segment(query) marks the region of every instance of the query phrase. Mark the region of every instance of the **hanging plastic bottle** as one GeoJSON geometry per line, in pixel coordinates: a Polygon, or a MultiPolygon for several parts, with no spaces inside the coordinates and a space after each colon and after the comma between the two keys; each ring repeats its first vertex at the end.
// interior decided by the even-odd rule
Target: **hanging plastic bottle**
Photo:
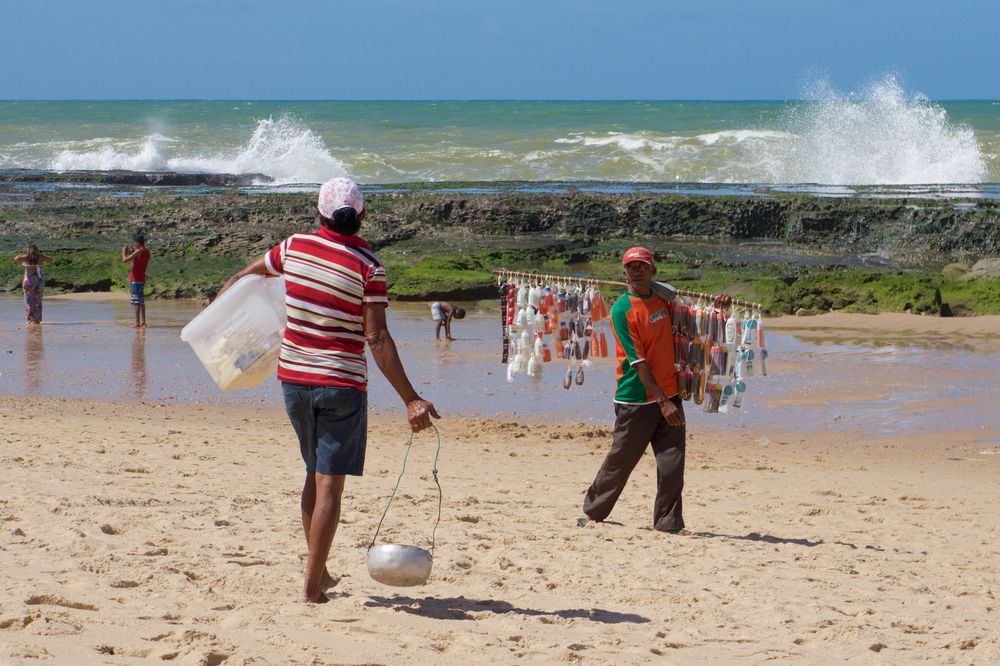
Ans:
{"type": "Polygon", "coordinates": [[[545,324],[545,317],[539,310],[535,314],[533,323],[535,329],[540,331],[544,330],[545,324]]]}
{"type": "Polygon", "coordinates": [[[528,297],[529,287],[526,285],[522,285],[518,287],[517,294],[517,305],[523,307],[528,306],[528,297]]]}
{"type": "Polygon", "coordinates": [[[555,346],[556,352],[556,356],[562,358],[564,349],[564,344],[561,339],[557,338],[555,346]]]}
{"type": "Polygon", "coordinates": [[[688,339],[677,333],[674,337],[674,343],[675,363],[680,364],[687,364],[688,339]]]}
{"type": "Polygon", "coordinates": [[[592,288],[587,288],[584,292],[581,301],[581,310],[582,314],[586,315],[590,315],[592,308],[592,288]]]}
{"type": "Polygon", "coordinates": [[[704,402],[704,390],[705,386],[704,377],[699,366],[695,366],[691,368],[692,380],[692,399],[695,404],[700,405],[704,402]]]}
{"type": "Polygon", "coordinates": [[[544,289],[543,300],[543,306],[546,312],[555,308],[555,296],[553,295],[551,286],[546,285],[544,289]]]}
{"type": "Polygon", "coordinates": [[[571,366],[567,368],[567,371],[563,383],[563,388],[567,390],[572,386],[573,380],[573,370],[571,366]]]}
{"type": "Polygon", "coordinates": [[[685,305],[681,303],[674,302],[668,304],[671,315],[671,321],[673,332],[675,335],[680,333],[686,329],[686,315],[687,309],[685,305]]]}
{"type": "Polygon", "coordinates": [[[542,288],[538,285],[530,287],[528,294],[528,304],[536,309],[540,307],[542,298],[542,288]]]}
{"type": "Polygon", "coordinates": [[[737,334],[736,311],[734,307],[727,319],[725,325],[725,342],[727,345],[731,345],[735,343],[737,334]]]}
{"type": "Polygon", "coordinates": [[[543,346],[542,333],[537,333],[536,336],[533,347],[533,355],[541,358],[543,354],[543,346]]]}
{"type": "Polygon", "coordinates": [[[543,329],[545,334],[547,335],[552,333],[552,318],[549,314],[545,314],[543,320],[543,329]]]}
{"type": "Polygon", "coordinates": [[[561,313],[566,311],[566,294],[564,289],[560,288],[556,298],[557,310],[561,313]]]}
{"type": "Polygon", "coordinates": [[[758,320],[750,318],[744,322],[744,328],[742,338],[742,344],[748,346],[754,345],[757,341],[757,328],[758,320]]]}
{"type": "Polygon", "coordinates": [[[723,375],[726,371],[726,349],[716,342],[711,348],[710,355],[710,374],[715,375],[723,375]]]}
{"type": "Polygon", "coordinates": [[[552,360],[552,356],[551,351],[547,344],[543,344],[543,362],[546,363],[550,362],[552,360]]]}
{"type": "Polygon", "coordinates": [[[559,321],[559,340],[566,341],[570,339],[570,330],[566,321],[559,321]]]}
{"type": "Polygon", "coordinates": [[[606,335],[603,331],[600,334],[600,356],[605,359],[608,355],[608,345],[606,335]]]}
{"type": "Polygon", "coordinates": [[[575,313],[577,310],[578,300],[578,296],[574,287],[567,290],[565,297],[565,311],[575,313]]]}
{"type": "Polygon", "coordinates": [[[583,385],[585,380],[584,369],[582,365],[578,367],[576,374],[575,381],[577,385],[583,385]]]}

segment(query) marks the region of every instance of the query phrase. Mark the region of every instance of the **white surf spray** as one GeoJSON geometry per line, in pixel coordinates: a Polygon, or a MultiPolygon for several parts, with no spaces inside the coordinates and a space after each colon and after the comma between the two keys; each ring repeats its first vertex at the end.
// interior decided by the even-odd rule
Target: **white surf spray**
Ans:
{"type": "Polygon", "coordinates": [[[982,182],[987,174],[986,164],[972,128],[950,123],[946,111],[920,94],[908,96],[894,77],[887,77],[859,93],[844,96],[836,94],[826,82],[816,83],[811,100],[790,110],[781,122],[784,135],[780,138],[759,143],[754,148],[762,182],[849,185],[882,184],[949,184],[982,182]]]}
{"type": "Polygon", "coordinates": [[[161,147],[173,140],[154,132],[140,141],[122,141],[109,138],[100,138],[84,142],[80,148],[61,150],[50,163],[49,168],[56,171],[84,170],[93,171],[123,170],[136,171],[165,171],[169,170],[161,147]]]}
{"type": "Polygon", "coordinates": [[[79,170],[105,171],[119,169],[135,171],[162,171],[190,173],[262,174],[271,178],[276,184],[291,183],[315,183],[347,174],[345,165],[330,153],[322,139],[308,127],[288,116],[259,120],[248,141],[235,149],[186,154],[177,140],[155,133],[137,141],[102,139],[90,141],[86,145],[59,152],[49,164],[49,168],[56,171],[79,170]]]}

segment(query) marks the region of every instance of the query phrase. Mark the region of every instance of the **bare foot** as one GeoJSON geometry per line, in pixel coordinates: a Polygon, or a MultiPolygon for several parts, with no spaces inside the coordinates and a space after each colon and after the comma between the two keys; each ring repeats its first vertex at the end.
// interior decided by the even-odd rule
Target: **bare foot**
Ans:
{"type": "Polygon", "coordinates": [[[140,324],[136,323],[130,326],[130,328],[140,328],[140,324]]]}
{"type": "Polygon", "coordinates": [[[145,323],[144,321],[141,325],[142,329],[143,328],[147,327],[146,321],[145,323]]]}
{"type": "Polygon", "coordinates": [[[694,532],[683,528],[668,530],[656,530],[664,532],[668,534],[680,536],[694,536],[694,532]]]}
{"type": "Polygon", "coordinates": [[[329,599],[324,592],[320,591],[311,593],[306,590],[303,600],[307,603],[314,603],[318,604],[327,603],[329,599]]]}
{"type": "Polygon", "coordinates": [[[327,571],[329,570],[324,569],[321,582],[321,588],[325,591],[337,586],[343,577],[339,577],[335,578],[327,571]]]}

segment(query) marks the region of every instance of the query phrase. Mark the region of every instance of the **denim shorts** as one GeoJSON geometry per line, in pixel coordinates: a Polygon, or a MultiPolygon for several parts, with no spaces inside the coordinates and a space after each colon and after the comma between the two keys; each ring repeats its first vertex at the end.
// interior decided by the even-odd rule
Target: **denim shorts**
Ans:
{"type": "Polygon", "coordinates": [[[131,282],[131,297],[130,299],[131,305],[144,305],[144,282],[131,282]]]}
{"type": "Polygon", "coordinates": [[[367,437],[367,392],[346,388],[292,384],[283,382],[282,387],[286,411],[299,440],[301,454],[308,472],[334,476],[341,475],[361,476],[363,471],[367,437]]]}

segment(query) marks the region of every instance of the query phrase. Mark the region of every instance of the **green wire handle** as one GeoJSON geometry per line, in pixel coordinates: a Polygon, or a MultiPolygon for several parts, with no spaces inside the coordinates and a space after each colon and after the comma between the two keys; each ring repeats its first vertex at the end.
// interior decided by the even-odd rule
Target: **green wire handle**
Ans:
{"type": "MultiPolygon", "coordinates": [[[[432,532],[431,554],[435,546],[436,530],[440,522],[443,497],[443,493],[438,478],[438,470],[437,466],[441,447],[441,438],[438,429],[431,423],[430,428],[434,430],[437,438],[437,448],[435,454],[432,471],[433,477],[439,493],[437,519],[432,532]]],[[[378,536],[381,527],[391,505],[406,468],[406,464],[412,445],[414,432],[411,431],[404,456],[401,470],[391,494],[386,507],[379,521],[376,532],[371,541],[369,549],[373,547],[378,536]]]]}

